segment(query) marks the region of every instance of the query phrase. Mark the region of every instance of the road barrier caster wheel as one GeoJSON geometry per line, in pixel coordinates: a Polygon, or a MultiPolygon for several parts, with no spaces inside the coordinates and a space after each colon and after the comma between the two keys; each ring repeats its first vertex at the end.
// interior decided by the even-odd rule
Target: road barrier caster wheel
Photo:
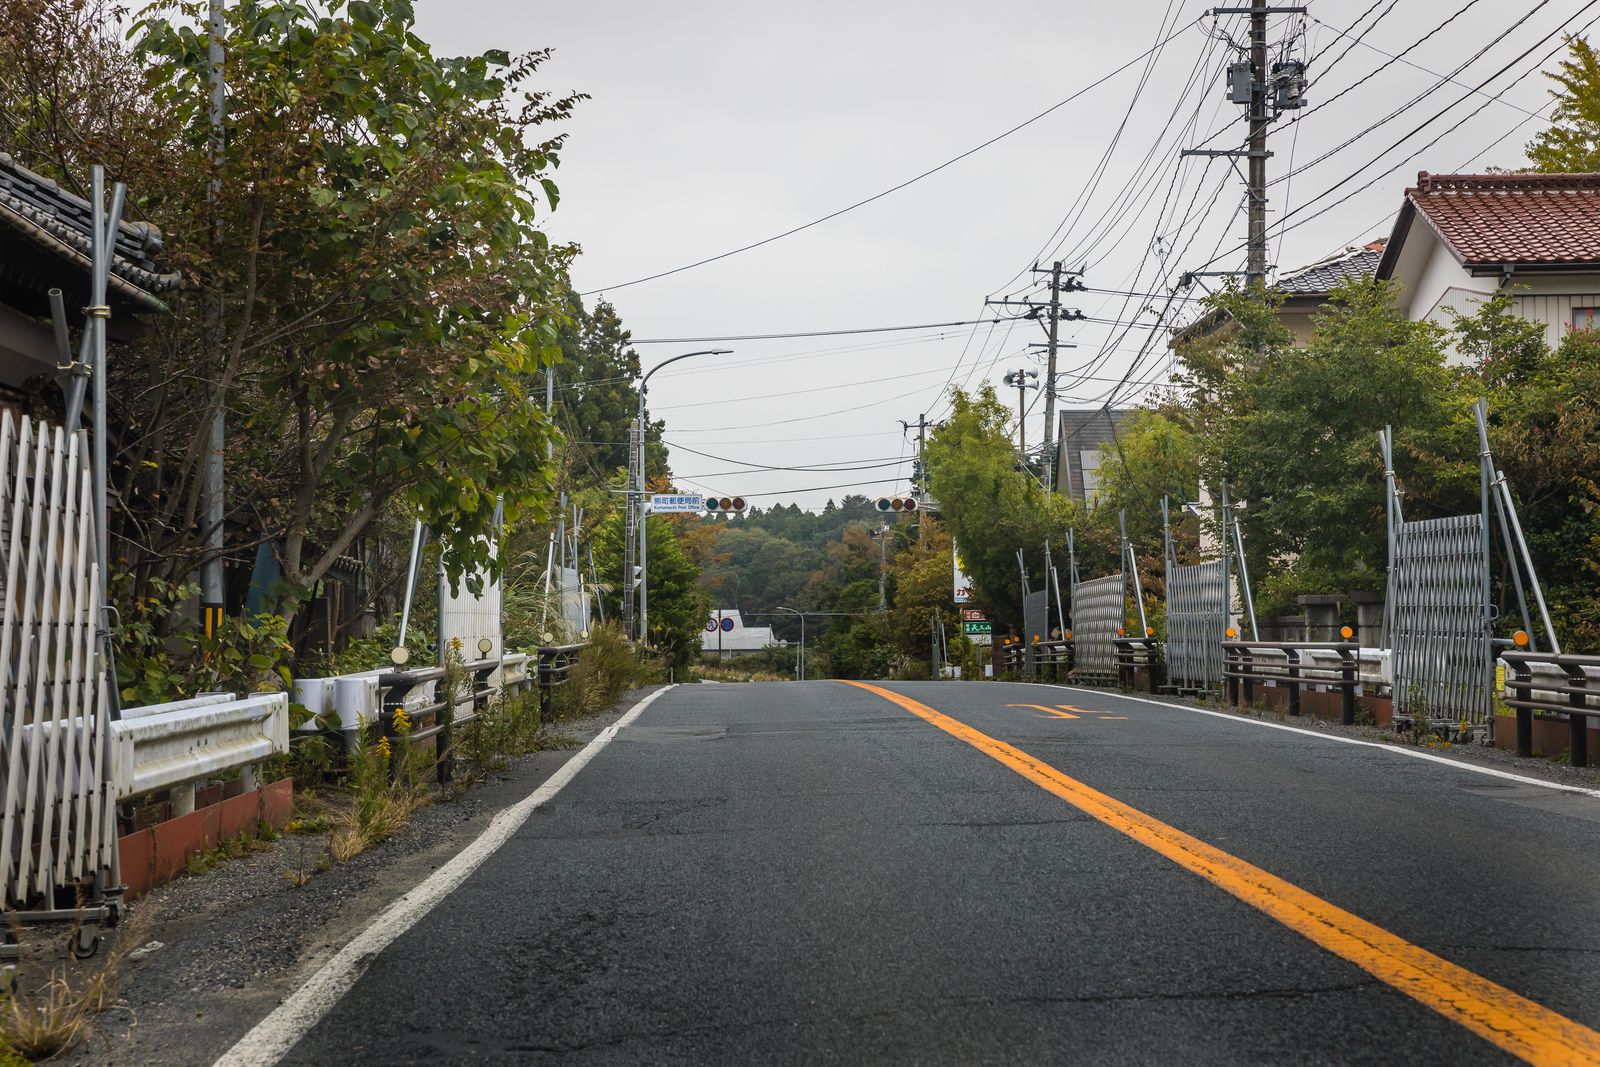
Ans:
{"type": "Polygon", "coordinates": [[[71,940],[69,947],[74,958],[84,960],[93,957],[99,950],[101,939],[100,935],[97,931],[85,930],[80,930],[71,940]]]}

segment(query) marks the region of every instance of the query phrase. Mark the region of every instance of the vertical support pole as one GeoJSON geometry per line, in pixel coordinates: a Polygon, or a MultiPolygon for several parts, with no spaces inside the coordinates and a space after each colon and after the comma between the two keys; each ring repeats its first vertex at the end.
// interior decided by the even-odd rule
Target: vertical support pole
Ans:
{"type": "Polygon", "coordinates": [[[1233,595],[1230,565],[1230,540],[1229,535],[1230,513],[1226,476],[1224,473],[1220,488],[1220,525],[1221,561],[1224,611],[1224,633],[1233,627],[1233,595]]]}
{"type": "Polygon", "coordinates": [[[1300,659],[1299,649],[1286,649],[1288,660],[1287,672],[1288,676],[1288,716],[1297,717],[1301,715],[1300,659]]]}
{"type": "Polygon", "coordinates": [[[1242,666],[1237,649],[1225,643],[1224,648],[1224,674],[1226,681],[1226,699],[1229,706],[1238,706],[1240,685],[1237,675],[1241,670],[1242,666]]]}
{"type": "Polygon", "coordinates": [[[1357,664],[1355,650],[1343,647],[1340,651],[1341,661],[1342,725],[1354,725],[1356,720],[1355,709],[1355,695],[1357,664]]]}
{"type": "Polygon", "coordinates": [[[1249,577],[1242,541],[1241,527],[1236,518],[1232,524],[1232,528],[1237,561],[1238,578],[1242,596],[1243,604],[1250,628],[1251,640],[1260,640],[1249,577]]]}
{"type": "Polygon", "coordinates": [[[1251,98],[1249,119],[1247,280],[1252,285],[1264,285],[1267,265],[1266,206],[1266,150],[1268,126],[1267,103],[1267,0],[1251,0],[1250,30],[1251,98]]]}
{"type": "MultiPolygon", "coordinates": [[[[1568,693],[1568,702],[1575,710],[1569,714],[1570,739],[1569,746],[1570,764],[1575,767],[1588,767],[1587,737],[1588,729],[1588,716],[1582,711],[1586,706],[1586,695],[1582,692],[1568,693]]],[[[1583,689],[1586,685],[1587,678],[1581,667],[1572,667],[1567,670],[1569,684],[1576,689],[1583,689]]]]}
{"type": "Polygon", "coordinates": [[[1052,264],[1051,272],[1046,379],[1045,383],[1044,438],[1043,458],[1046,466],[1046,490],[1055,491],[1057,458],[1051,447],[1055,436],[1054,420],[1055,414],[1058,338],[1058,328],[1060,313],[1060,282],[1063,264],[1059,260],[1052,264]]]}
{"type": "Polygon", "coordinates": [[[627,490],[625,494],[626,508],[626,525],[624,541],[624,572],[621,585],[621,606],[624,635],[630,639],[638,637],[635,626],[634,579],[638,530],[639,505],[635,493],[637,466],[641,454],[638,423],[630,425],[629,436],[627,490]]]}
{"type": "Polygon", "coordinates": [[[638,521],[639,547],[638,559],[639,575],[639,639],[647,650],[650,646],[648,611],[648,585],[647,552],[649,510],[646,492],[646,430],[643,383],[640,384],[639,406],[638,521]]]}
{"type": "Polygon", "coordinates": [[[419,518],[415,524],[405,594],[397,641],[397,646],[404,647],[414,595],[417,570],[420,564],[420,556],[424,527],[419,518]]]}
{"type": "MultiPolygon", "coordinates": [[[[1518,706],[1515,710],[1515,751],[1519,757],[1529,757],[1533,755],[1532,737],[1533,715],[1532,709],[1518,706]]],[[[1513,688],[1519,702],[1530,702],[1532,698],[1532,672],[1528,664],[1519,660],[1510,665],[1515,678],[1513,688]]]]}
{"type": "Polygon", "coordinates": [[[1242,697],[1243,704],[1247,706],[1253,703],[1254,697],[1253,664],[1253,653],[1250,648],[1241,649],[1242,697]]]}
{"type": "MultiPolygon", "coordinates": [[[[226,394],[219,394],[212,403],[202,472],[203,520],[206,536],[206,550],[201,567],[201,603],[203,632],[214,637],[220,630],[224,610],[225,486],[224,458],[226,394]]],[[[208,187],[208,200],[213,209],[212,238],[214,255],[220,253],[222,226],[217,204],[221,189],[221,172],[225,149],[225,0],[210,0],[208,16],[208,71],[210,87],[209,126],[211,177],[208,187]]],[[[215,349],[220,391],[224,348],[222,340],[222,295],[220,289],[207,310],[207,338],[215,349]]]]}

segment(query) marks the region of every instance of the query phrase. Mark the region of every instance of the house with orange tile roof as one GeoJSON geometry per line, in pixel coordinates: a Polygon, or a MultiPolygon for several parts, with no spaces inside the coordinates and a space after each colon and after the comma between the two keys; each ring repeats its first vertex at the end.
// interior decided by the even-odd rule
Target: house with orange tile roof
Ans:
{"type": "Polygon", "coordinates": [[[1600,327],[1600,173],[1566,174],[1519,173],[1431,175],[1423,171],[1406,196],[1375,272],[1377,279],[1399,282],[1398,300],[1409,318],[1450,325],[1452,311],[1471,315],[1486,297],[1503,288],[1510,288],[1517,313],[1545,325],[1547,341],[1554,346],[1568,330],[1600,327]]]}

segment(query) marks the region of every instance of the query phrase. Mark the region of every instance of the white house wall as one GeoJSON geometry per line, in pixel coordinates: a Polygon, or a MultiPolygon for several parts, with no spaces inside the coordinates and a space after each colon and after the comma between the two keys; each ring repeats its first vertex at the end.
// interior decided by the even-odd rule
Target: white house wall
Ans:
{"type": "MultiPolygon", "coordinates": [[[[1427,320],[1447,328],[1453,323],[1452,310],[1465,315],[1473,315],[1484,299],[1496,291],[1502,282],[1499,276],[1472,276],[1435,236],[1427,224],[1419,219],[1413,226],[1394,274],[1403,284],[1400,305],[1412,321],[1427,320]]],[[[1555,347],[1574,323],[1576,308],[1582,325],[1600,328],[1600,321],[1594,320],[1581,309],[1600,309],[1600,274],[1531,274],[1514,275],[1511,280],[1514,307],[1519,316],[1545,325],[1547,343],[1555,347]]]]}

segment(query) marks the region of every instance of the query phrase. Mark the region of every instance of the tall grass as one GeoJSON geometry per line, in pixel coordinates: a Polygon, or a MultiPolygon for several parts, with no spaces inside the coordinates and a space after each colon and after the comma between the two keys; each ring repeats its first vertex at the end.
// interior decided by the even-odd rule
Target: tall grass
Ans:
{"type": "Polygon", "coordinates": [[[571,670],[565,683],[555,690],[553,704],[554,718],[579,717],[595,714],[611,706],[627,691],[651,680],[651,670],[625,638],[619,626],[608,622],[591,632],[588,648],[584,650],[571,670]]]}

